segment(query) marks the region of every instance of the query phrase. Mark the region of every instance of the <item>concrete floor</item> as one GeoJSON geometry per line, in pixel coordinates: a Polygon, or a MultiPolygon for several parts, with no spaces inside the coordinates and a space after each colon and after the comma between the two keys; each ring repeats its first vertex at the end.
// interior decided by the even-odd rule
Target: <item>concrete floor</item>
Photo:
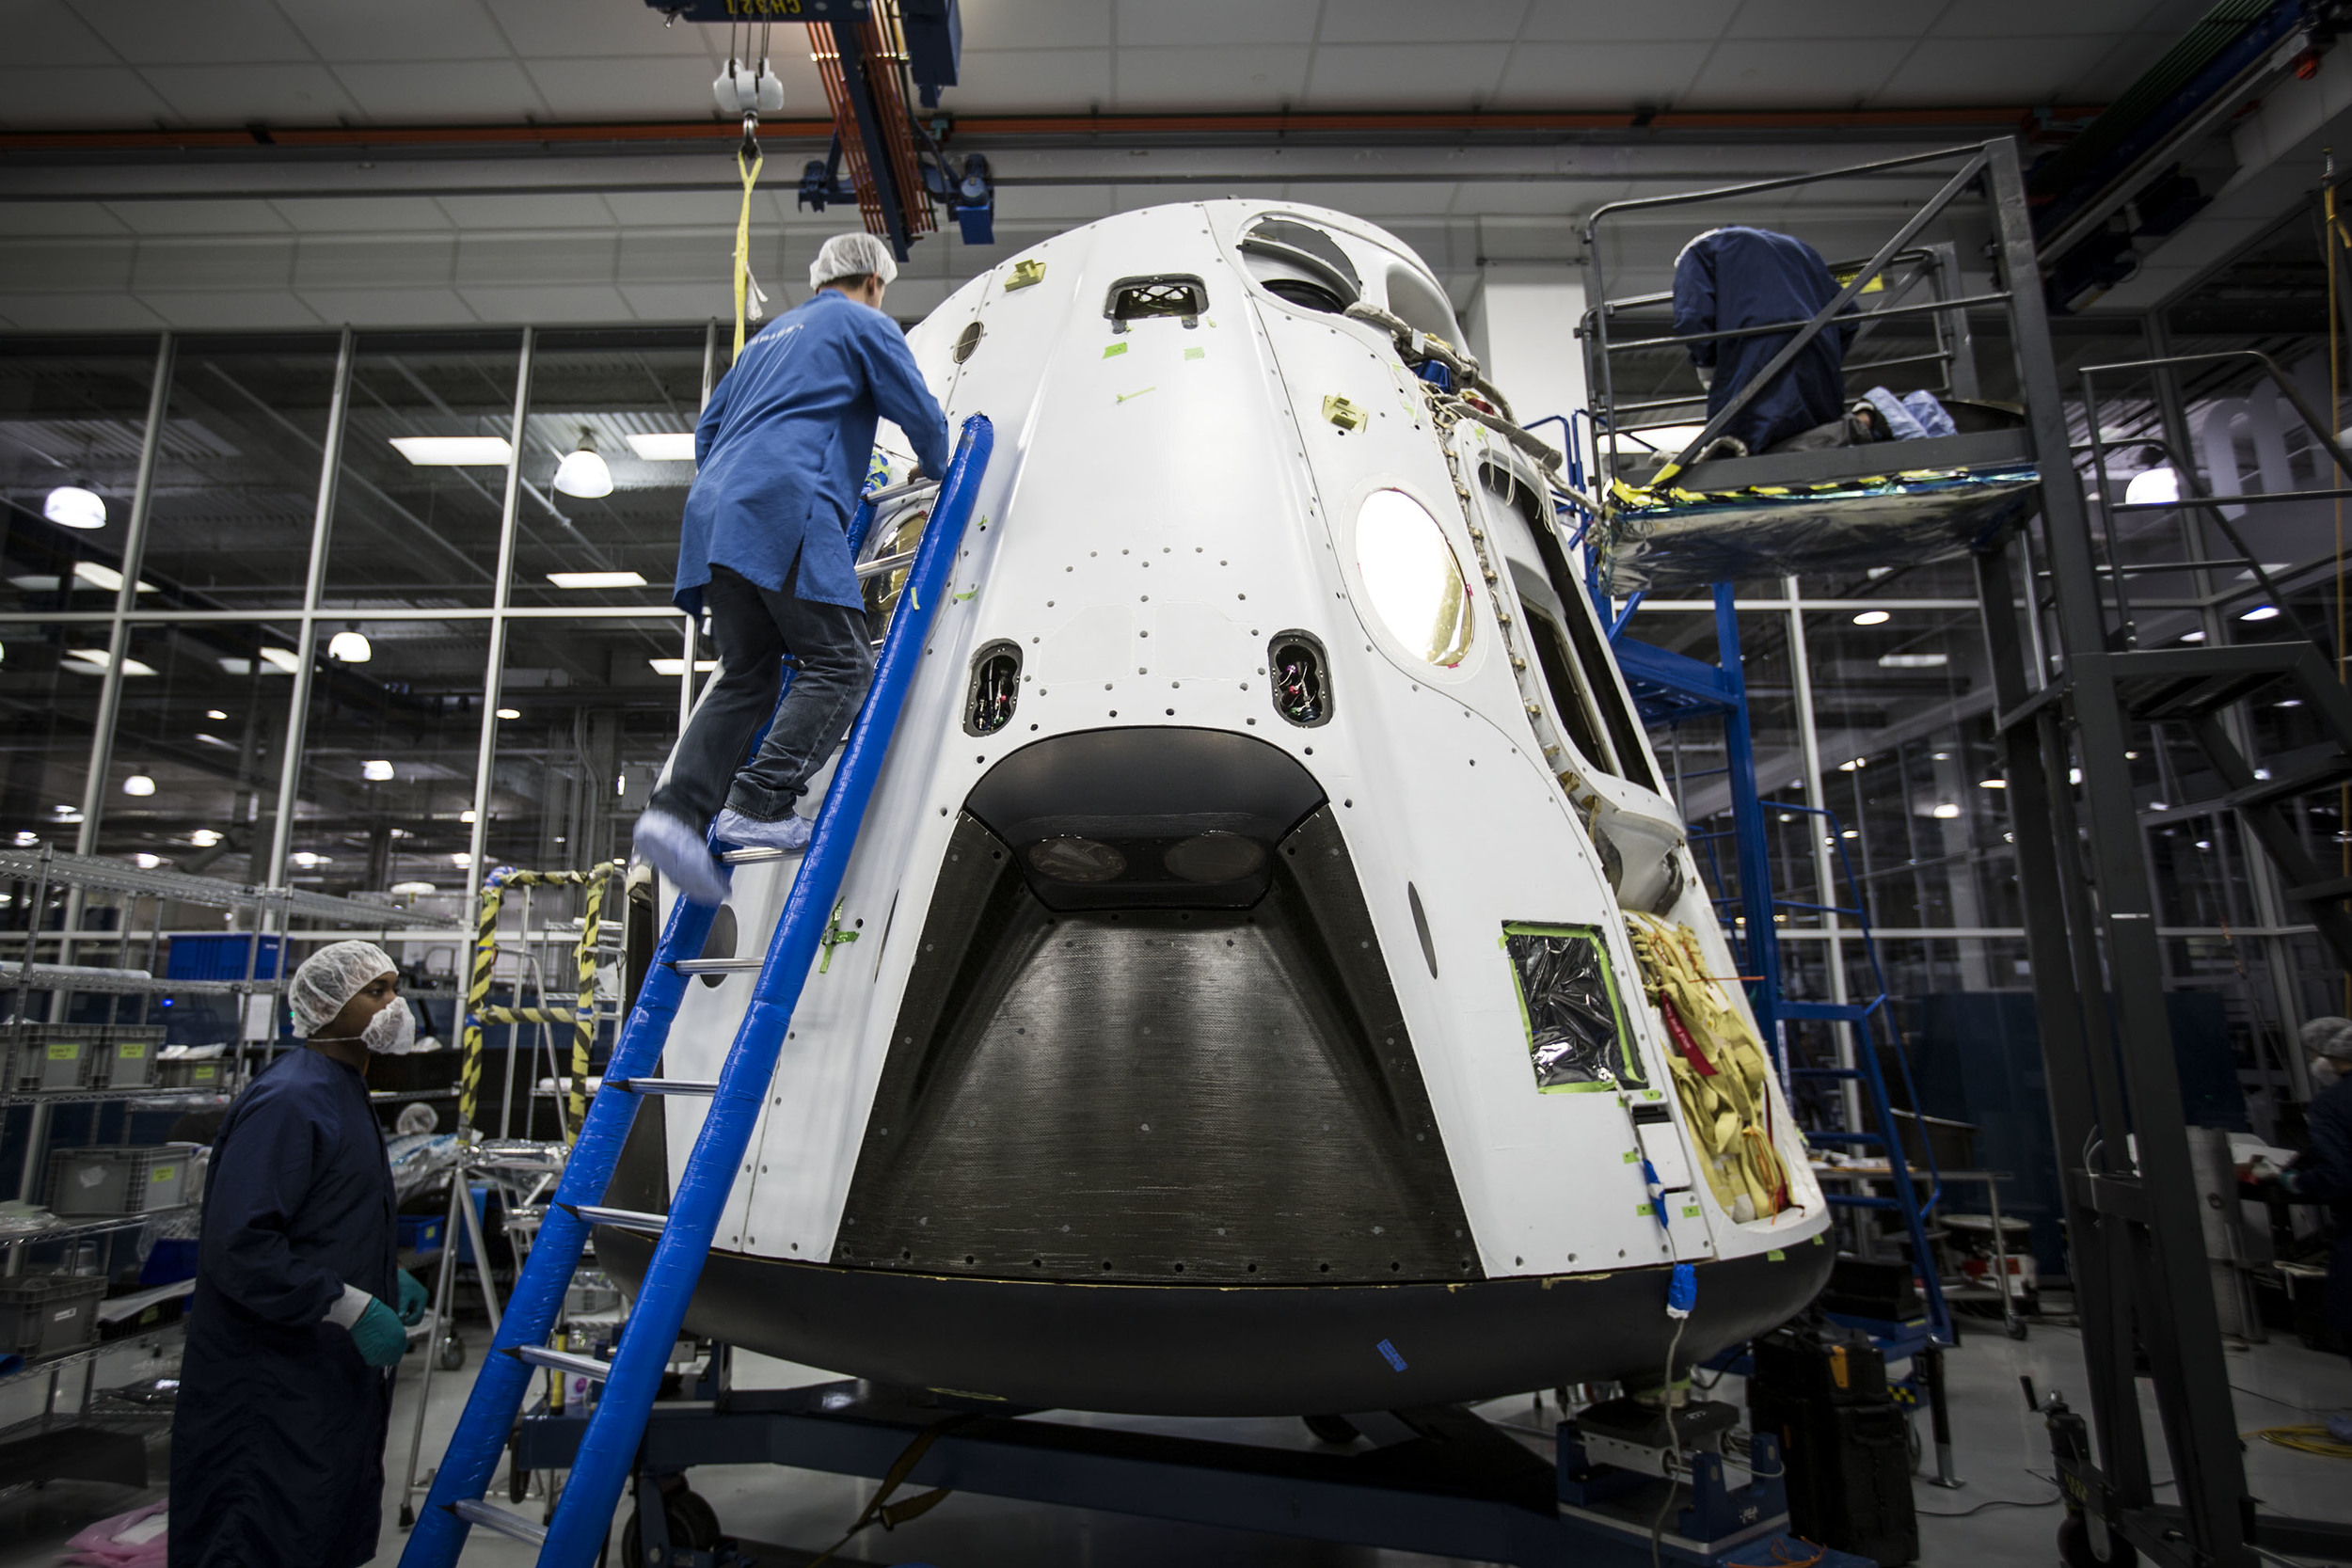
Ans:
{"type": "MultiPolygon", "coordinates": [[[[1995,1327],[1974,1331],[1947,1360],[1962,1490],[1947,1491],[1916,1481],[1924,1568],[1981,1568],[1986,1562],[2055,1563],[2053,1538],[2058,1519],[2042,1422],[2025,1410],[2018,1376],[2079,1399],[2082,1386],[2079,1338],[2073,1330],[2038,1324],[2025,1342],[2008,1341],[1995,1327]]],[[[1042,1565],[1193,1568],[1206,1561],[1244,1568],[1415,1568],[1456,1560],[1340,1546],[961,1495],[889,1536],[870,1531],[844,1562],[933,1563],[942,1568],[1039,1568],[1042,1565]]],[[[697,1470],[694,1482],[732,1535],[815,1549],[832,1543],[870,1496],[871,1481],[755,1466],[697,1470]]],[[[2280,1339],[2228,1353],[2241,1430],[2314,1422],[2324,1412],[2352,1408],[2352,1363],[2280,1339]]],[[[41,1492],[0,1492],[0,1568],[53,1563],[64,1540],[87,1523],[163,1495],[61,1482],[41,1492]]],[[[2246,1458],[2250,1491],[2270,1510],[2317,1518],[2352,1519],[2352,1465],[2249,1441],[2246,1458]]],[[[380,1562],[395,1561],[404,1538],[396,1527],[399,1481],[421,1375],[415,1356],[402,1372],[393,1418],[380,1562]]],[[[461,1374],[437,1376],[424,1434],[425,1464],[437,1458],[471,1376],[472,1363],[461,1374]]],[[[1304,1446],[1311,1440],[1295,1421],[1200,1421],[1181,1426],[1227,1440],[1304,1446]]],[[[471,1568],[530,1563],[530,1549],[476,1532],[462,1560],[471,1568]]],[[[1519,1423],[1533,1415],[1526,1401],[1509,1400],[1485,1407],[1490,1418],[1519,1423]]],[[[1740,1401],[1737,1380],[1727,1380],[1715,1397],[1740,1401]]],[[[2148,1430],[2157,1432],[2151,1398],[2148,1430]]]]}

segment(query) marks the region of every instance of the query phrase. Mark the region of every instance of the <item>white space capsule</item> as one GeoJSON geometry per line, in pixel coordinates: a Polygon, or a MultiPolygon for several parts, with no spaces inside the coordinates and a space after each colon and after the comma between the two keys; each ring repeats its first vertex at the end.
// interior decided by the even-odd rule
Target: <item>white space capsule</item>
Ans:
{"type": "MultiPolygon", "coordinates": [[[[1128,213],[1045,241],[961,288],[910,336],[951,421],[985,412],[999,434],[979,502],[848,871],[834,944],[809,983],[687,1323],[739,1346],[852,1375],[1064,1407],[1186,1416],[1392,1409],[1660,1370],[1671,1264],[1696,1264],[1697,1302],[1679,1352],[1685,1363],[1782,1321],[1812,1297],[1830,1267],[1826,1210],[1780,1089],[1755,1051],[1736,973],[1601,627],[1574,577],[1531,443],[1416,372],[1460,335],[1441,289],[1408,247],[1368,223],[1318,208],[1230,199],[1128,213]],[[1645,966],[1634,928],[1673,963],[1645,966]],[[1662,976],[1676,1021],[1645,994],[1662,976]]],[[[641,1116],[610,1201],[662,1209],[707,1102],[657,1098],[641,1116]]],[[[715,1078],[755,982],[739,973],[690,986],[663,1065],[678,1078],[715,1078]]],[[[739,866],[712,955],[764,953],[797,862],[739,866]]],[[[598,1256],[633,1282],[650,1242],[605,1228],[598,1256]]],[[[878,519],[868,558],[907,547],[922,520],[878,519]]]]}

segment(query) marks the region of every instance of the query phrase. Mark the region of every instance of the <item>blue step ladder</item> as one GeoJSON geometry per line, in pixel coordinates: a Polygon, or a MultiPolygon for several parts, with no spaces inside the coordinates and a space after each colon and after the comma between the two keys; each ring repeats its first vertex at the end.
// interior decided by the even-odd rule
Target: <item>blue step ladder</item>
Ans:
{"type": "MultiPolygon", "coordinates": [[[[588,1115],[401,1560],[402,1568],[453,1568],[473,1525],[536,1545],[547,1568],[590,1568],[606,1544],[612,1517],[725,1204],[735,1185],[793,1013],[816,958],[931,623],[944,597],[993,448],[993,427],[983,416],[967,418],[886,635],[870,690],[851,733],[755,986],[753,1000],[714,1084],[654,1076],[690,977],[681,965],[702,951],[717,912],[679,897],[671,910],[644,985],[588,1115]],[[535,1367],[595,1379],[604,1386],[549,1525],[543,1528],[483,1499],[518,1417],[535,1367]],[[593,1227],[601,1223],[659,1234],[641,1289],[611,1363],[548,1348],[563,1301],[593,1227]],[[635,1114],[649,1096],[707,1094],[712,1102],[665,1216],[607,1208],[603,1199],[635,1114]]],[[[775,858],[775,851],[743,850],[723,857],[731,863],[775,858]]],[[[871,514],[866,502],[851,531],[862,535],[871,514]]]]}
{"type": "Polygon", "coordinates": [[[1867,1323],[1885,1342],[1888,1360],[1903,1358],[1923,1345],[1953,1343],[1952,1322],[1929,1244],[1928,1218],[1941,1199],[1941,1175],[1922,1124],[1918,1140],[1926,1167],[1911,1167],[1889,1096],[1879,1048],[1883,1043],[1897,1061],[1910,1104],[1918,1105],[1878,950],[1836,815],[1820,807],[1765,800],[1757,786],[1732,583],[1716,584],[1713,591],[1719,662],[1711,664],[1624,635],[1642,596],[1634,594],[1614,615],[1596,578],[1588,583],[1643,721],[1654,726],[1721,715],[1734,821],[1729,832],[1692,832],[1689,839],[1705,856],[1716,889],[1726,885],[1716,841],[1731,839],[1738,892],[1712,900],[1728,931],[1760,1034],[1788,1082],[1813,1080],[1857,1085],[1869,1126],[1846,1127],[1843,1094],[1830,1096],[1839,1124],[1807,1132],[1808,1142],[1818,1148],[1882,1151],[1887,1162],[1889,1196],[1867,1191],[1823,1193],[1833,1207],[1893,1212],[1899,1216],[1922,1293],[1924,1323],[1867,1323]],[[1851,922],[1867,958],[1874,994],[1866,1002],[1799,1001],[1784,995],[1776,916],[1786,911],[1832,916],[1851,922]],[[1773,896],[1767,813],[1820,818],[1835,847],[1849,903],[1830,906],[1773,896]],[[1799,1022],[1842,1023],[1853,1029],[1853,1066],[1789,1066],[1781,1025],[1799,1022]]]}

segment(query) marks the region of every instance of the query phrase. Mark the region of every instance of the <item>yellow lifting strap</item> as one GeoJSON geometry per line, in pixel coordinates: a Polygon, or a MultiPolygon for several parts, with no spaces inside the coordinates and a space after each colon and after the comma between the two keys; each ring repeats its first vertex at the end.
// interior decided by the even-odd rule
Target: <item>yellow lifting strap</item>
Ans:
{"type": "Polygon", "coordinates": [[[753,192],[765,158],[755,150],[747,165],[743,150],[739,149],[736,156],[742,190],[734,254],[733,293],[735,312],[733,352],[739,357],[745,342],[747,294],[763,301],[765,297],[752,277],[750,264],[750,231],[753,192]]]}
{"type": "Polygon", "coordinates": [[[1629,932],[1651,1004],[1669,1003],[1706,1068],[1693,1061],[1675,1043],[1667,1053],[1687,1123],[1706,1156],[1700,1163],[1711,1189],[1726,1211],[1736,1212],[1738,1198],[1746,1196],[1754,1217],[1766,1218],[1779,1212],[1788,1185],[1786,1170],[1769,1137],[1769,1065],[1756,1030],[1711,974],[1695,933],[1687,927],[1637,912],[1628,913],[1629,932]]]}
{"type": "Polygon", "coordinates": [[[602,936],[602,909],[608,879],[625,871],[627,863],[618,859],[580,870],[535,872],[500,866],[487,877],[481,891],[462,1040],[460,1123],[467,1130],[475,1127],[485,1024],[568,1026],[573,1030],[568,1117],[563,1126],[566,1143],[575,1142],[587,1109],[587,1087],[596,1026],[596,954],[602,936]],[[496,1007],[487,1005],[498,958],[497,928],[507,887],[580,885],[585,892],[581,934],[574,948],[579,999],[572,1009],[496,1007]]]}

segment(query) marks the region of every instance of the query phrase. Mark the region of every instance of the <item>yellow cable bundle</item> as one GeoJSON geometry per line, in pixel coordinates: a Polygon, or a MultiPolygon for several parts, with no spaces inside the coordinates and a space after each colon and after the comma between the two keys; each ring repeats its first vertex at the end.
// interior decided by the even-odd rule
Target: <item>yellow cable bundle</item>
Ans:
{"type": "Polygon", "coordinates": [[[734,355],[739,356],[745,341],[747,293],[765,298],[750,276],[750,231],[752,197],[764,159],[764,154],[755,154],[747,166],[742,150],[739,150],[736,156],[742,185],[742,198],[739,217],[734,256],[733,291],[735,310],[734,355]]]}
{"type": "Polygon", "coordinates": [[[1756,1030],[1710,974],[1695,933],[1687,927],[1637,912],[1628,912],[1629,933],[1642,971],[1645,992],[1653,1005],[1670,1008],[1668,1058],[1686,1119],[1707,1156],[1700,1164],[1720,1204],[1739,1221],[1769,1217],[1788,1205],[1788,1175],[1765,1128],[1769,1119],[1768,1064],[1756,1030]],[[1675,1033],[1677,1023],[1707,1069],[1692,1060],[1675,1033]]]}

